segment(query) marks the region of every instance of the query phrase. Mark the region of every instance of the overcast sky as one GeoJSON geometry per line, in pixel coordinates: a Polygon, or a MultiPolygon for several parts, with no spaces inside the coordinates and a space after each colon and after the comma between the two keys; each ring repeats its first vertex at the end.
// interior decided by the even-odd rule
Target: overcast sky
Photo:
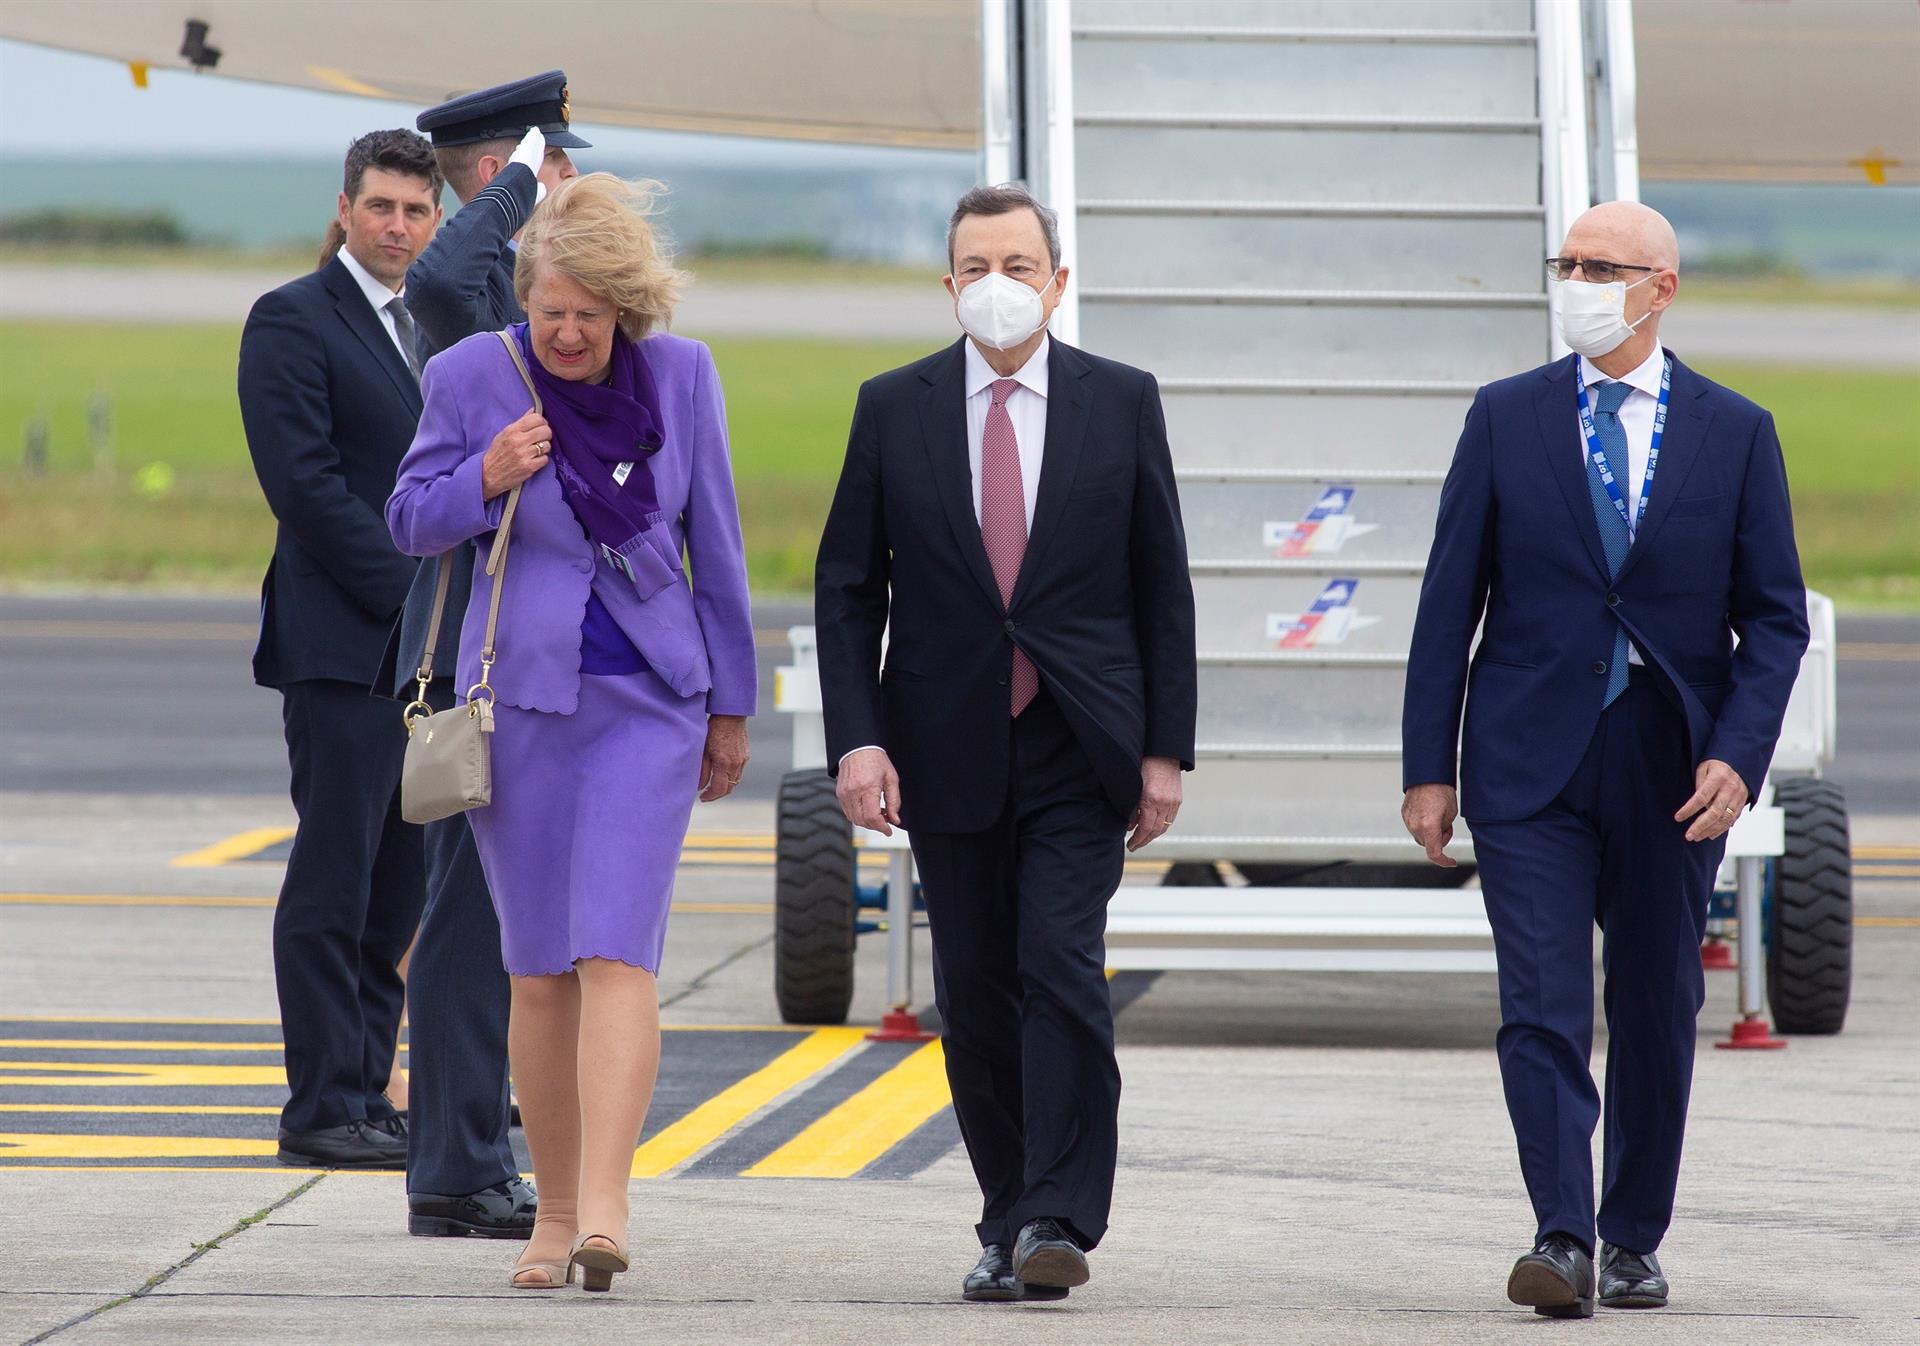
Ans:
{"type": "MultiPolygon", "coordinates": [[[[137,89],[125,64],[0,39],[0,154],[83,156],[337,155],[357,134],[382,127],[411,126],[419,107],[339,94],[290,89],[177,70],[153,68],[148,90],[137,89]]],[[[923,157],[926,152],[881,150],[578,125],[577,129],[613,158],[700,158],[707,162],[884,162],[889,156],[923,157]]]]}

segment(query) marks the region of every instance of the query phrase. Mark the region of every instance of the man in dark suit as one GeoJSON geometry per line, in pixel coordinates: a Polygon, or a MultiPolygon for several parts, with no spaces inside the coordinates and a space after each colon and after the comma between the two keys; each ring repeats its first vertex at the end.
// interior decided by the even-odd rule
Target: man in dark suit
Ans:
{"type": "Polygon", "coordinates": [[[1119,1082],[1104,962],[1105,908],[1121,877],[1125,849],[1142,848],[1172,823],[1193,756],[1196,683],[1193,604],[1181,518],[1157,386],[1151,375],[1050,340],[1045,324],[1066,282],[1053,216],[1021,187],[973,189],[949,222],[950,288],[966,338],[938,354],[871,380],[860,389],[844,468],[818,553],[816,607],[829,758],[848,819],[881,832],[908,825],[931,923],[947,1068],[959,1124],[984,1197],[980,1262],[962,1283],[966,1299],[1057,1298],[1089,1277],[1086,1255],[1106,1232],[1116,1160],[1119,1082]]]}
{"type": "Polygon", "coordinates": [[[299,826],[274,919],[274,954],[291,1097],[282,1115],[279,1157],[287,1164],[399,1168],[405,1164],[405,1125],[382,1094],[391,1070],[405,990],[397,966],[413,936],[425,896],[421,833],[400,819],[398,790],[404,735],[390,702],[368,697],[367,684],[416,569],[393,545],[382,514],[420,413],[416,333],[402,287],[407,270],[438,224],[441,179],[426,141],[408,130],[373,132],[350,146],[337,210],[346,243],[325,267],[260,297],[247,320],[239,353],[238,390],[245,431],[258,478],[280,526],[263,588],[262,633],[253,663],[257,683],[281,690],[299,826]]]}
{"type": "Polygon", "coordinates": [[[1599,205],[1576,221],[1550,268],[1556,324],[1574,355],[1479,390],[1444,487],[1412,641],[1403,715],[1404,817],[1412,834],[1441,865],[1457,813],[1469,822],[1498,960],[1503,1024],[1497,1040],[1505,1093],[1537,1222],[1535,1247],[1513,1267],[1508,1297],[1551,1317],[1666,1304],[1669,1286],[1654,1254],[1671,1221],[1704,984],[1698,949],[1725,833],[1762,785],[1809,633],[1782,455],[1769,414],[1692,371],[1659,346],[1658,321],[1678,290],[1678,251],[1671,226],[1648,207],[1624,202],[1599,205]],[[1593,926],[1602,930],[1608,1048],[1597,1283],[1591,1138],[1603,1104],[1590,1075],[1593,926]]]}
{"type": "MultiPolygon", "coordinates": [[[[410,1095],[407,1226],[412,1234],[528,1238],[538,1205],[511,1149],[507,1050],[509,986],[501,957],[499,925],[464,813],[426,826],[428,901],[409,965],[410,1095]]],[[[576,174],[567,151],[588,143],[569,130],[565,74],[554,71],[449,100],[419,115],[417,127],[431,136],[437,162],[462,206],[408,271],[408,292],[426,353],[436,353],[478,332],[498,330],[526,318],[514,295],[514,240],[543,194],[576,174]]],[[[390,645],[381,691],[413,700],[438,573],[438,561],[421,564],[390,645]]],[[[436,711],[452,707],[460,628],[470,593],[473,552],[469,542],[453,558],[447,605],[425,699],[436,711]]]]}

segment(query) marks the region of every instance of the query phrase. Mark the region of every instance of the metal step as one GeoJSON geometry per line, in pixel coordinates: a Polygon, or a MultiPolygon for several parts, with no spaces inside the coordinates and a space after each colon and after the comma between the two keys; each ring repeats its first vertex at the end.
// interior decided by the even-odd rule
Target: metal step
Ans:
{"type": "Polygon", "coordinates": [[[1540,138],[1536,123],[1385,125],[1300,119],[1236,124],[1190,119],[1161,121],[1140,115],[1076,127],[1077,189],[1093,200],[1124,200],[1146,195],[1171,201],[1285,201],[1296,203],[1411,205],[1483,207],[1492,204],[1539,210],[1540,138]]]}
{"type": "Polygon", "coordinates": [[[1517,42],[1383,41],[1375,35],[1353,40],[1328,29],[1309,40],[1256,36],[1208,37],[1200,30],[1160,31],[1095,29],[1076,36],[1073,44],[1074,114],[1082,122],[1147,106],[1166,116],[1210,116],[1231,108],[1240,116],[1281,117],[1519,118],[1534,113],[1532,78],[1538,62],[1530,35],[1517,42]]]}
{"type": "Polygon", "coordinates": [[[1076,24],[1071,31],[1074,39],[1160,41],[1332,44],[1394,44],[1496,46],[1535,46],[1538,35],[1532,30],[1471,30],[1440,28],[1361,28],[1244,26],[1076,24]]]}
{"type": "Polygon", "coordinates": [[[1532,27],[1532,0],[1073,0],[1072,17],[1074,24],[1122,26],[1190,26],[1235,28],[1313,28],[1336,30],[1444,29],[1450,31],[1510,31],[1532,27]]]}
{"type": "Polygon", "coordinates": [[[1499,134],[1537,134],[1541,125],[1536,117],[1456,116],[1413,114],[1385,115],[1318,115],[1314,114],[1187,112],[1143,112],[1131,107],[1119,112],[1075,109],[1076,127],[1186,128],[1216,130],[1289,130],[1323,132],[1381,132],[1499,134]]]}

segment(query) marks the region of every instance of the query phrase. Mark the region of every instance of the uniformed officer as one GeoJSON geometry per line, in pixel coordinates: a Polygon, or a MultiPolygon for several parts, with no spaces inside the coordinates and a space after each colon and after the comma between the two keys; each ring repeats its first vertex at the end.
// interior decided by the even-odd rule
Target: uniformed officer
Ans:
{"type": "MultiPolygon", "coordinates": [[[[509,1141],[510,1112],[507,1055],[510,986],[502,963],[498,922],[464,814],[427,826],[428,899],[409,969],[410,1060],[409,1233],[528,1239],[536,1216],[536,1196],[522,1178],[509,1141]]],[[[416,126],[430,137],[442,173],[462,204],[407,274],[407,294],[420,331],[423,358],[473,335],[525,319],[514,295],[514,240],[544,194],[577,174],[567,151],[590,144],[571,131],[566,75],[557,70],[457,97],[419,114],[416,126]]],[[[420,664],[436,578],[436,561],[421,566],[388,651],[393,663],[386,683],[397,696],[412,700],[414,672],[420,664]]],[[[470,543],[452,563],[450,592],[426,699],[438,710],[453,705],[458,635],[469,595],[472,561],[470,543]]]]}

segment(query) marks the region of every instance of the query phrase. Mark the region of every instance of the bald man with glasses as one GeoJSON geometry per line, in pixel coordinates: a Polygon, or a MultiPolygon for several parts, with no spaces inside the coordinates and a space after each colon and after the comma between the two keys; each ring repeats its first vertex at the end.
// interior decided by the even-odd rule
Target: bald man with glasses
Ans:
{"type": "Polygon", "coordinates": [[[1555,325],[1572,355],[1478,391],[1443,490],[1411,646],[1403,714],[1404,822],[1431,859],[1444,867],[1456,817],[1468,821],[1498,959],[1502,1018],[1497,1043],[1505,1094],[1537,1223],[1535,1245],[1511,1270],[1508,1298],[1549,1317],[1587,1317],[1596,1309],[1665,1306],[1670,1289],[1655,1254],[1672,1218],[1704,983],[1698,950],[1726,832],[1762,786],[1809,633],[1780,443],[1768,412],[1694,372],[1658,343],[1659,321],[1679,290],[1678,247],[1668,221],[1637,202],[1598,205],[1575,222],[1549,268],[1555,325]],[[1594,926],[1602,931],[1608,1054],[1603,1097],[1590,1075],[1594,926]],[[1596,1216],[1590,1141],[1604,1108],[1603,1172],[1596,1216]]]}

